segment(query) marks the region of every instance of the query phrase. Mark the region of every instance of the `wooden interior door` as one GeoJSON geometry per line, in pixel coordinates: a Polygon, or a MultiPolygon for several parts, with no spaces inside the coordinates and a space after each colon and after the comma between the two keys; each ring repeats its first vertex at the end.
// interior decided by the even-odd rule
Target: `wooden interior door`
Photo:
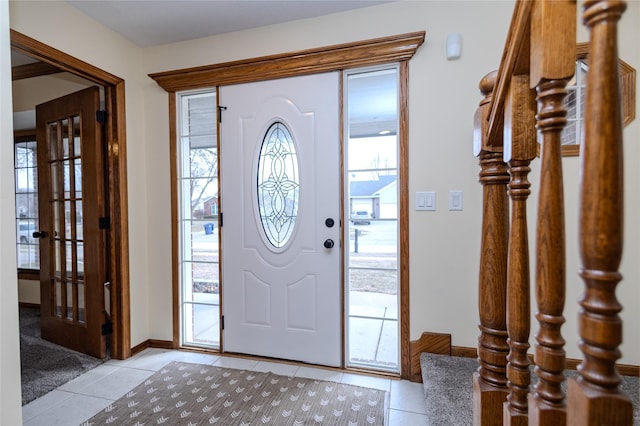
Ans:
{"type": "Polygon", "coordinates": [[[40,224],[40,231],[34,235],[40,237],[41,327],[42,338],[77,351],[101,358],[106,357],[106,340],[102,333],[102,325],[105,321],[104,296],[105,272],[105,231],[100,223],[105,211],[102,136],[102,127],[97,121],[100,99],[99,87],[93,87],[36,106],[40,224]]]}

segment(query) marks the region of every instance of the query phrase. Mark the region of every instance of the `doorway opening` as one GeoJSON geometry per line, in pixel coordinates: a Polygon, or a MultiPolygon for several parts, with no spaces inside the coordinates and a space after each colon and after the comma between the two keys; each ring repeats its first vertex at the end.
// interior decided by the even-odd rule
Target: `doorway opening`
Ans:
{"type": "MultiPolygon", "coordinates": [[[[103,89],[105,118],[104,131],[104,176],[100,178],[104,183],[106,189],[104,198],[105,208],[109,215],[103,220],[104,237],[107,242],[105,267],[108,281],[100,284],[110,296],[108,305],[95,308],[109,313],[111,318],[110,358],[125,359],[131,355],[130,334],[130,324],[128,245],[126,157],[124,99],[124,80],[66,54],[54,48],[11,29],[10,35],[12,52],[29,60],[25,63],[15,65],[12,69],[13,81],[64,73],[72,80],[79,78],[103,89]]],[[[22,275],[22,279],[37,278],[29,273],[22,275]]]]}
{"type": "MultiPolygon", "coordinates": [[[[408,93],[409,61],[426,38],[424,31],[325,47],[249,59],[167,71],[149,74],[168,94],[169,107],[170,141],[173,160],[178,146],[178,135],[176,113],[178,107],[176,93],[186,91],[246,83],[333,71],[343,72],[347,69],[393,63],[397,63],[398,81],[398,127],[404,130],[398,133],[398,161],[402,166],[398,168],[398,216],[400,246],[398,255],[399,305],[399,349],[400,358],[398,370],[402,378],[409,378],[411,369],[409,322],[409,253],[408,170],[406,166],[408,159],[408,93]]],[[[174,313],[173,344],[176,348],[180,345],[179,304],[180,283],[176,267],[173,274],[174,313]]],[[[178,203],[174,202],[172,206],[173,259],[177,259],[179,247],[177,225],[178,203]]],[[[172,198],[177,200],[176,171],[172,164],[172,198]]],[[[347,238],[342,232],[341,239],[347,238]]]]}

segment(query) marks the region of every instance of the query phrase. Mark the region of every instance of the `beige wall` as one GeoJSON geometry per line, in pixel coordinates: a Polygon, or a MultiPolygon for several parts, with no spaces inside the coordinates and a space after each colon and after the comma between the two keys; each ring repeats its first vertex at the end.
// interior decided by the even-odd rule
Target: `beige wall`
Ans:
{"type": "MultiPolygon", "coordinates": [[[[2,143],[0,147],[0,206],[4,206],[0,211],[0,338],[0,425],[22,425],[20,381],[20,361],[19,344],[15,236],[15,214],[13,209],[5,207],[15,205],[13,166],[13,146],[9,143],[2,143]]],[[[11,93],[8,2],[0,0],[0,141],[13,141],[11,93]]]]}
{"type": "MultiPolygon", "coordinates": [[[[416,212],[410,196],[411,339],[417,339],[422,331],[451,333],[454,345],[475,347],[477,339],[477,285],[481,204],[477,160],[472,155],[471,144],[473,115],[480,98],[478,82],[483,75],[498,67],[512,11],[512,2],[401,1],[340,14],[146,49],[140,49],[84,16],[63,2],[11,2],[11,27],[112,73],[126,80],[131,272],[132,345],[148,339],[172,340],[171,283],[168,105],[167,94],[147,77],[148,73],[272,54],[415,31],[427,30],[426,42],[410,62],[410,191],[437,191],[439,209],[435,212],[416,212]],[[447,62],[444,55],[444,42],[449,32],[460,32],[462,36],[462,59],[447,62]],[[464,212],[449,212],[445,208],[448,190],[464,191],[464,212]]],[[[635,220],[640,201],[634,187],[640,172],[631,162],[640,155],[640,119],[625,129],[627,156],[627,214],[625,255],[621,270],[625,278],[618,293],[626,308],[623,312],[625,328],[622,363],[640,364],[640,338],[631,326],[640,323],[639,311],[632,306],[640,300],[639,228],[635,220]]],[[[567,323],[564,327],[568,356],[578,358],[576,324],[577,306],[574,302],[583,288],[576,273],[578,262],[575,224],[578,168],[577,159],[565,159],[565,171],[567,210],[567,323]]],[[[621,56],[637,70],[640,66],[639,29],[633,24],[640,21],[640,3],[629,1],[629,10],[621,24],[621,56]]],[[[535,162],[530,181],[537,187],[539,162],[535,162]]],[[[530,217],[535,217],[535,194],[531,202],[530,217]]],[[[532,225],[531,242],[535,240],[532,225]]]]}
{"type": "MultiPolygon", "coordinates": [[[[475,346],[477,335],[476,285],[478,264],[480,195],[477,183],[477,162],[471,153],[472,118],[479,99],[477,86],[480,77],[498,65],[512,9],[511,3],[493,2],[465,2],[463,8],[460,3],[440,2],[399,2],[330,16],[152,48],[145,50],[147,71],[154,72],[278,53],[416,31],[427,30],[426,41],[410,62],[410,191],[437,191],[443,206],[448,189],[463,190],[465,210],[461,212],[415,212],[411,201],[410,225],[411,229],[411,336],[414,340],[425,330],[453,333],[455,345],[475,346]],[[448,32],[461,31],[463,42],[463,55],[460,61],[446,61],[444,54],[444,42],[448,32]],[[496,23],[487,29],[478,16],[492,16],[496,23]]],[[[148,138],[165,147],[152,162],[157,173],[152,179],[166,179],[165,160],[168,149],[168,135],[165,128],[147,126],[148,138]]],[[[151,85],[146,92],[147,117],[160,117],[168,115],[166,95],[159,87],[151,85]]],[[[153,294],[152,306],[169,307],[168,294],[158,292],[153,294]]],[[[169,273],[168,265],[152,272],[159,279],[169,273]]],[[[162,210],[163,199],[152,200],[154,211],[162,210]]],[[[151,321],[161,323],[160,315],[151,321]]],[[[159,247],[159,240],[149,246],[159,247]]],[[[165,220],[161,215],[156,221],[165,220]]]]}
{"type": "Polygon", "coordinates": [[[36,280],[20,279],[18,281],[18,294],[19,302],[27,304],[38,305],[40,304],[40,282],[36,280]]]}
{"type": "Polygon", "coordinates": [[[13,111],[16,112],[34,110],[36,105],[43,103],[48,101],[83,89],[93,85],[91,82],[67,73],[61,73],[42,77],[18,80],[13,82],[13,111]]]}
{"type": "Polygon", "coordinates": [[[148,296],[149,292],[149,281],[146,274],[148,269],[147,206],[147,197],[150,192],[158,190],[149,188],[146,172],[146,151],[144,118],[143,85],[147,82],[142,65],[142,53],[140,49],[115,33],[98,24],[64,2],[60,1],[10,1],[10,20],[11,28],[124,79],[126,92],[128,179],[129,203],[129,241],[132,262],[130,271],[132,316],[131,321],[131,341],[133,346],[150,338],[148,296]]]}
{"type": "MultiPolygon", "coordinates": [[[[145,49],[147,73],[221,62],[414,31],[427,30],[426,42],[410,62],[410,193],[428,190],[437,192],[440,207],[437,212],[416,212],[410,196],[412,210],[410,214],[411,338],[416,340],[424,330],[451,333],[454,345],[475,347],[478,333],[477,292],[481,204],[477,160],[471,154],[472,117],[480,98],[478,82],[484,74],[496,68],[500,59],[513,7],[512,2],[456,2],[417,1],[394,3],[315,19],[145,49]],[[447,33],[461,32],[463,42],[462,59],[448,62],[443,53],[447,33]],[[464,191],[464,212],[448,212],[445,207],[448,191],[453,189],[464,191]]],[[[578,163],[576,158],[566,158],[565,165],[567,212],[567,283],[566,324],[563,329],[568,357],[581,358],[577,346],[577,299],[583,287],[578,275],[577,232],[576,228],[578,163]]],[[[622,301],[640,301],[638,254],[640,248],[637,223],[627,219],[625,257],[621,270],[626,280],[618,287],[622,301]]],[[[628,11],[621,24],[621,57],[638,69],[638,30],[631,22],[637,22],[639,2],[630,2],[628,11]]],[[[640,364],[640,338],[630,325],[638,323],[639,315],[630,302],[622,315],[626,324],[622,362],[640,364]]],[[[165,92],[151,84],[146,91],[146,112],[150,124],[156,117],[168,114],[165,92]]],[[[637,120],[625,130],[627,153],[627,182],[637,182],[640,177],[629,161],[637,157],[639,124],[637,120]]],[[[151,179],[166,179],[165,165],[167,148],[156,153],[149,170],[151,179]]],[[[168,147],[168,137],[165,127],[147,125],[148,138],[158,144],[168,147]]],[[[637,194],[627,184],[628,218],[640,207],[637,194]]],[[[168,309],[170,301],[168,294],[159,292],[152,295],[151,305],[168,309]]],[[[531,177],[534,191],[539,179],[539,161],[535,160],[531,177]]],[[[169,271],[167,265],[152,272],[159,282],[169,271]]],[[[162,323],[162,310],[152,311],[152,323],[162,323]]],[[[530,217],[535,217],[537,198],[534,194],[530,202],[530,217]]],[[[160,211],[166,200],[155,199],[150,209],[160,211]]],[[[166,217],[157,216],[155,226],[165,226],[166,217]]],[[[535,240],[535,227],[532,223],[530,237],[532,245],[535,240]]],[[[580,29],[579,40],[587,40],[586,32],[580,29]]],[[[159,239],[149,246],[161,247],[159,239]]],[[[532,311],[532,324],[537,327],[532,311]]]]}

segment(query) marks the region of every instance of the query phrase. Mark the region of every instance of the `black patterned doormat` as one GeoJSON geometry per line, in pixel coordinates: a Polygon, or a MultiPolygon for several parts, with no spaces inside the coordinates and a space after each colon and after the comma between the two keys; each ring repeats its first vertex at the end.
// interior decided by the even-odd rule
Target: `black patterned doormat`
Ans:
{"type": "Polygon", "coordinates": [[[243,426],[266,425],[336,425],[354,426],[365,425],[384,425],[387,396],[386,391],[330,382],[277,375],[270,372],[257,372],[178,362],[171,362],[124,396],[87,421],[81,426],[116,425],[236,425],[243,426]]]}

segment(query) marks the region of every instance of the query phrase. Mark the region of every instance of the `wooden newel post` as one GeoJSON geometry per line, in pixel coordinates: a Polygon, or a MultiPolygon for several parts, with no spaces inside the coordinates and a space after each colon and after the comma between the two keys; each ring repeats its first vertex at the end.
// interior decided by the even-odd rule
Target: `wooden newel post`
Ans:
{"type": "Polygon", "coordinates": [[[509,175],[502,157],[502,141],[490,141],[486,140],[487,130],[487,117],[491,93],[495,84],[496,72],[483,77],[480,88],[485,97],[482,101],[476,118],[475,129],[476,135],[481,135],[481,148],[479,154],[481,170],[479,180],[483,187],[483,209],[479,287],[479,328],[478,353],[479,367],[473,378],[473,425],[502,425],[502,407],[507,396],[506,359],[508,352],[506,322],[506,300],[508,225],[508,208],[507,185],[509,181],[509,175]]]}
{"type": "Polygon", "coordinates": [[[583,20],[590,31],[589,65],[585,117],[585,139],[581,155],[580,249],[583,265],[580,274],[585,283],[585,291],[579,301],[581,308],[579,315],[579,346],[585,358],[579,367],[579,379],[569,381],[569,401],[568,424],[578,426],[605,425],[631,425],[633,412],[632,403],[619,387],[621,380],[614,365],[621,355],[618,347],[622,341],[622,322],[618,315],[622,308],[615,295],[616,286],[622,278],[618,270],[622,254],[623,228],[623,162],[622,127],[617,48],[617,23],[626,7],[623,1],[601,1],[587,0],[584,4],[583,20]]]}

